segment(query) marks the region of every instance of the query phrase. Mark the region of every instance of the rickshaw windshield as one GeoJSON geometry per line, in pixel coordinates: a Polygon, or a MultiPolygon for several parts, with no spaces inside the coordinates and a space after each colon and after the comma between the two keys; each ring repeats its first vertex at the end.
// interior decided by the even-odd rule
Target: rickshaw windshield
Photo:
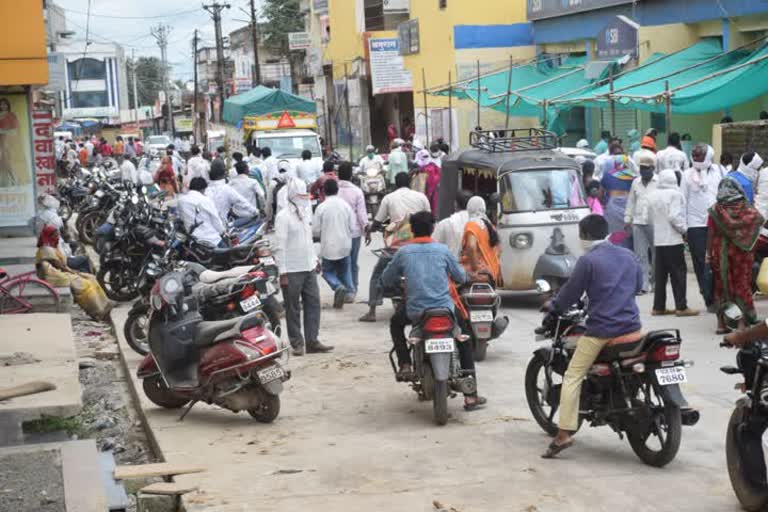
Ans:
{"type": "Polygon", "coordinates": [[[564,209],[586,206],[582,183],[577,172],[573,169],[538,169],[536,170],[509,172],[500,179],[500,187],[502,211],[504,214],[534,211],[564,209]]]}

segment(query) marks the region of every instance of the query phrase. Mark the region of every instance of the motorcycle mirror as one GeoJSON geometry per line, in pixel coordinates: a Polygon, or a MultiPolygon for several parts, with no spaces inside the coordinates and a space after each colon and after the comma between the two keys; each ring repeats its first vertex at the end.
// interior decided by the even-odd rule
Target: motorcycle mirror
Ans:
{"type": "Polygon", "coordinates": [[[740,308],[737,304],[733,303],[727,303],[723,308],[722,313],[726,324],[729,328],[734,329],[738,328],[740,322],[743,318],[743,314],[740,308]]]}
{"type": "Polygon", "coordinates": [[[536,289],[539,294],[543,294],[548,293],[550,292],[552,288],[548,281],[547,281],[543,279],[540,279],[536,281],[536,289]]]}

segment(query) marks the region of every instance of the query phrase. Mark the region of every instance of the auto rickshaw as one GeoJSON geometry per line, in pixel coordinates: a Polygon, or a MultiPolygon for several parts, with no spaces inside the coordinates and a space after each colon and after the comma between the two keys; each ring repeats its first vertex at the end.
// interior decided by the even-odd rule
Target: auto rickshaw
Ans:
{"type": "Polygon", "coordinates": [[[500,291],[537,293],[537,280],[547,280],[552,290],[557,290],[569,277],[577,259],[582,253],[578,230],[579,221],[591,213],[585,198],[579,163],[557,150],[557,137],[554,133],[533,128],[496,131],[475,131],[470,133],[470,148],[443,161],[441,174],[438,215],[441,219],[450,216],[455,210],[455,198],[460,189],[484,197],[489,208],[489,217],[496,224],[501,242],[501,266],[502,282],[496,285],[500,291]]]}

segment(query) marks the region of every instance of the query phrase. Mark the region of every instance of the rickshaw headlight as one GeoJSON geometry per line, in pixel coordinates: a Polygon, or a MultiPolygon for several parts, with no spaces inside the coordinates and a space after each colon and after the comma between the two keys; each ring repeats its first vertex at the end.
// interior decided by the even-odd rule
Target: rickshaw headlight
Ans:
{"type": "Polygon", "coordinates": [[[532,245],[532,236],[527,233],[520,233],[511,235],[510,242],[513,247],[519,249],[529,249],[532,245]]]}

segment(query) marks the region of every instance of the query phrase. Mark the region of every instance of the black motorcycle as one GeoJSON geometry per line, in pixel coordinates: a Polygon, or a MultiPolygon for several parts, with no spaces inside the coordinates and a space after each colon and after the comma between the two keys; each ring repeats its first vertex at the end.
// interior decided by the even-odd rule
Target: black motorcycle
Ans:
{"type": "MultiPolygon", "coordinates": [[[[697,423],[700,414],[689,407],[678,385],[687,381],[685,368],[693,364],[680,359],[681,338],[679,330],[661,330],[651,332],[628,342],[605,347],[591,368],[581,388],[579,426],[585,420],[593,426],[609,425],[622,439],[625,432],[634,452],[645,464],[662,468],[674,459],[681,443],[682,425],[691,426],[697,423]]],[[[586,313],[582,304],[560,315],[551,313],[546,316],[542,326],[536,329],[537,340],[552,340],[551,346],[537,349],[527,367],[525,378],[526,398],[535,420],[548,435],[555,436],[559,430],[555,417],[559,407],[563,378],[575,350],[578,339],[584,334],[586,313]]]]}
{"type": "MultiPolygon", "coordinates": [[[[737,366],[724,366],[720,370],[729,375],[743,375],[743,382],[735,387],[745,395],[737,401],[728,424],[726,436],[726,458],[730,480],[735,493],[743,509],[752,512],[764,510],[768,504],[768,480],[763,445],[763,436],[768,427],[768,340],[761,340],[743,347],[738,351],[736,359],[737,366]]],[[[733,313],[726,308],[725,315],[729,322],[733,316],[733,324],[737,323],[741,316],[740,311],[733,313]]],[[[726,341],[719,346],[731,347],[726,341]]],[[[733,306],[735,312],[738,306],[733,306]]]]}

